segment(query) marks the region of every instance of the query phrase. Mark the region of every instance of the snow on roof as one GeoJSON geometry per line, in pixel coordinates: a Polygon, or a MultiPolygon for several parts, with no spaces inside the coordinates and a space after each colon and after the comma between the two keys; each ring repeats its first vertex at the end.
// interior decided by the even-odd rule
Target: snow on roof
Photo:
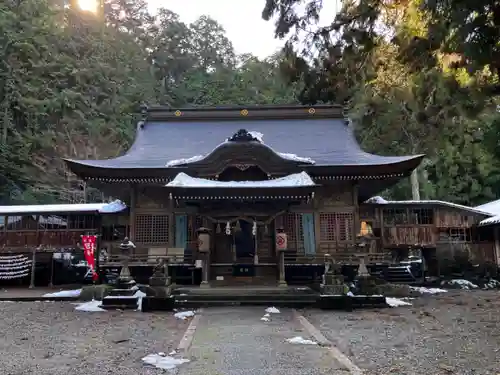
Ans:
{"type": "Polygon", "coordinates": [[[479,224],[479,226],[484,226],[489,225],[496,224],[500,223],[500,215],[498,215],[482,220],[479,224]]]}
{"type": "Polygon", "coordinates": [[[500,215],[500,199],[499,199],[475,207],[475,209],[477,209],[483,211],[488,212],[495,215],[500,215]]]}
{"type": "Polygon", "coordinates": [[[500,223],[500,199],[498,199],[475,207],[475,210],[476,209],[487,212],[495,216],[482,220],[479,224],[479,226],[482,226],[496,224],[500,223]]]}
{"type": "Polygon", "coordinates": [[[280,178],[271,180],[255,181],[217,181],[193,177],[181,172],[170,182],[165,186],[172,187],[179,187],[200,188],[205,187],[212,188],[239,188],[244,187],[253,188],[286,187],[294,187],[315,186],[315,184],[311,177],[305,172],[293,174],[280,178]]]}
{"type": "Polygon", "coordinates": [[[116,213],[125,210],[127,206],[119,200],[116,200],[110,203],[96,203],[74,204],[59,204],[37,205],[20,205],[0,206],[0,215],[24,214],[41,213],[60,213],[87,212],[110,213],[116,213]]]}
{"type": "MultiPolygon", "coordinates": [[[[171,161],[167,162],[166,167],[173,167],[185,164],[197,162],[205,158],[208,154],[204,155],[197,155],[187,158],[176,159],[171,161]]],[[[315,162],[312,158],[306,157],[302,157],[295,154],[290,153],[286,153],[276,152],[278,155],[284,159],[290,160],[303,163],[311,164],[315,164],[315,162]]],[[[259,143],[265,144],[263,140],[264,134],[260,132],[256,131],[249,131],[248,133],[254,137],[259,143]]],[[[227,138],[225,142],[230,141],[227,138]]]]}
{"type": "Polygon", "coordinates": [[[454,208],[484,215],[491,216],[492,214],[484,210],[479,209],[475,207],[466,206],[445,201],[435,200],[412,200],[390,201],[386,200],[379,196],[375,196],[364,202],[367,203],[373,204],[396,205],[415,205],[424,204],[431,205],[429,204],[444,206],[454,208]]]}

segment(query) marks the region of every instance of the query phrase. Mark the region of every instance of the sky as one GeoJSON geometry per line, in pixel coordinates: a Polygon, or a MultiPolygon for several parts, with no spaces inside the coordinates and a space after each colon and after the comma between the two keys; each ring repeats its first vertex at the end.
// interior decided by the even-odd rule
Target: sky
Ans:
{"type": "MultiPolygon", "coordinates": [[[[261,16],[266,0],[147,0],[152,12],[162,6],[178,14],[183,22],[190,23],[194,21],[202,15],[207,15],[219,22],[225,29],[228,37],[232,42],[237,53],[251,53],[261,58],[271,55],[284,45],[284,41],[274,38],[274,23],[270,21],[264,21],[261,16]]],[[[324,20],[320,20],[320,24],[324,24],[333,20],[336,9],[337,0],[324,0],[325,4],[322,13],[324,20]]]]}

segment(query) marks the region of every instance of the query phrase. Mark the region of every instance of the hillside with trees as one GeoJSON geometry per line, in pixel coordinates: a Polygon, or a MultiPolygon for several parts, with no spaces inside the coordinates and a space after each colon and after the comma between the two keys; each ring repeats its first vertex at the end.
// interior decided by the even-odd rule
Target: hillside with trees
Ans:
{"type": "Polygon", "coordinates": [[[276,21],[276,35],[287,40],[286,58],[289,62],[286,73],[291,82],[304,82],[298,97],[303,103],[330,102],[343,102],[349,109],[350,117],[355,121],[360,139],[367,150],[383,154],[405,154],[424,153],[428,157],[409,181],[405,181],[390,191],[388,196],[401,199],[438,199],[473,205],[500,197],[499,171],[500,99],[500,2],[487,0],[474,2],[454,1],[395,0],[385,1],[376,0],[342,1],[336,16],[322,15],[322,1],[276,0],[266,0],[263,17],[276,21]]]}
{"type": "Polygon", "coordinates": [[[305,7],[297,0],[263,0],[263,17],[276,24],[276,35],[289,41],[283,52],[263,60],[251,55],[238,55],[220,24],[206,15],[188,25],[167,8],[151,15],[144,0],[106,0],[98,13],[82,12],[73,2],[63,8],[59,0],[25,0],[0,2],[0,204],[95,201],[106,198],[68,173],[61,158],[86,159],[114,157],[124,152],[133,140],[138,107],[143,103],[161,103],[175,107],[234,104],[344,103],[357,127],[358,138],[369,152],[390,155],[426,153],[427,159],[413,176],[387,192],[387,197],[397,199],[439,199],[474,205],[500,197],[500,168],[499,55],[500,5],[496,2],[462,2],[465,13],[449,7],[449,2],[412,0],[382,2],[377,0],[345,1],[336,17],[320,28],[316,22],[321,16],[321,1],[309,0],[305,7]]]}

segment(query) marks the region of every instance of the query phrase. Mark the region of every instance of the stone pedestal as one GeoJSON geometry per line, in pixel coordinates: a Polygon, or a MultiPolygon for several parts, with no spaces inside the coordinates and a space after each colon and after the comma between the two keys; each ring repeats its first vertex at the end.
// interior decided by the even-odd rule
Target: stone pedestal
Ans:
{"type": "Polygon", "coordinates": [[[320,291],[322,295],[342,295],[346,294],[347,289],[345,285],[344,277],[341,273],[341,269],[339,265],[335,263],[331,256],[327,253],[325,256],[325,270],[322,279],[322,283],[320,286],[320,291]]]}
{"type": "Polygon", "coordinates": [[[201,289],[202,288],[208,288],[210,287],[209,280],[209,253],[208,251],[200,252],[201,256],[202,254],[202,280],[200,284],[201,289]]]}
{"type": "Polygon", "coordinates": [[[279,262],[279,273],[278,286],[281,287],[286,287],[288,286],[286,281],[285,272],[285,250],[278,250],[279,262]]]}
{"type": "Polygon", "coordinates": [[[132,309],[134,310],[138,308],[138,297],[135,295],[138,289],[135,281],[132,277],[128,265],[128,259],[123,262],[121,271],[117,281],[116,287],[110,291],[109,295],[103,298],[101,307],[105,309],[132,309]]]}

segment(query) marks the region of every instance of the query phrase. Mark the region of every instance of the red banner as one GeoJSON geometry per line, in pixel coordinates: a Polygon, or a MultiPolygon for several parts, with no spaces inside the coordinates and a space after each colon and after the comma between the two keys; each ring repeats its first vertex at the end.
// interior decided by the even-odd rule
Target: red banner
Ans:
{"type": "Polygon", "coordinates": [[[95,268],[95,251],[97,243],[97,236],[93,235],[82,235],[82,241],[84,252],[85,259],[88,265],[92,272],[92,276],[94,281],[98,279],[97,271],[96,273],[95,268]]]}

